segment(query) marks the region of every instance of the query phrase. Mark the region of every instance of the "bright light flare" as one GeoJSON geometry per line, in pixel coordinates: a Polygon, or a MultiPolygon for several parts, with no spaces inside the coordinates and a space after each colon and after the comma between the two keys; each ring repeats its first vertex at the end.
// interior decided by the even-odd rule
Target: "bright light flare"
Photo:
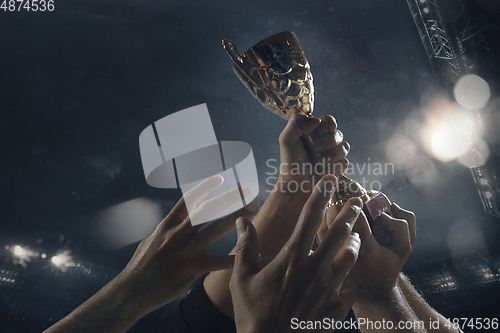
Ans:
{"type": "Polygon", "coordinates": [[[14,245],[16,246],[6,247],[12,254],[13,258],[13,262],[15,265],[20,264],[23,268],[27,268],[27,263],[32,261],[32,257],[38,256],[38,254],[27,247],[23,247],[19,245],[14,245]]]}
{"type": "Polygon", "coordinates": [[[460,156],[466,152],[466,150],[462,143],[462,139],[458,131],[453,123],[446,123],[437,128],[432,137],[431,145],[434,156],[442,161],[450,161],[460,156]]]}
{"type": "Polygon", "coordinates": [[[421,135],[424,148],[434,157],[444,162],[451,161],[457,159],[464,165],[470,167],[482,165],[488,159],[489,153],[488,147],[481,138],[483,131],[474,113],[442,97],[436,97],[429,101],[428,111],[426,115],[426,124],[422,128],[421,135]]]}
{"type": "Polygon", "coordinates": [[[12,253],[16,256],[19,257],[25,256],[26,255],[26,251],[21,247],[22,246],[16,245],[13,249],[12,253]]]}
{"type": "Polygon", "coordinates": [[[57,267],[63,271],[66,271],[67,268],[74,265],[74,262],[72,262],[72,255],[70,254],[70,250],[62,250],[64,251],[59,251],[56,255],[51,258],[51,262],[57,267]]]}

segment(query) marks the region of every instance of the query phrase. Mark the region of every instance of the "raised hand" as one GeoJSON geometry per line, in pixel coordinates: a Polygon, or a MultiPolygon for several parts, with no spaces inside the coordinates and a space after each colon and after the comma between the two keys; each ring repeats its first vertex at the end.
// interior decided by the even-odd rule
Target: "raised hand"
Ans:
{"type": "Polygon", "coordinates": [[[340,321],[344,319],[354,300],[352,292],[341,288],[344,279],[356,261],[360,245],[360,239],[356,233],[350,233],[361,211],[362,201],[358,198],[354,198],[347,202],[342,211],[330,223],[331,227],[320,245],[313,254],[309,256],[309,247],[324,216],[326,206],[336,185],[335,176],[327,175],[320,180],[302,210],[293,234],[277,256],[264,268],[260,269],[257,234],[252,224],[243,218],[237,220],[238,242],[236,248],[236,257],[230,284],[230,288],[233,301],[235,320],[238,332],[283,332],[292,331],[292,318],[302,321],[319,320],[326,318],[333,318],[340,321]]]}
{"type": "Polygon", "coordinates": [[[143,316],[157,309],[182,295],[195,280],[205,272],[233,268],[234,256],[214,256],[207,254],[206,249],[218,239],[233,229],[236,218],[242,216],[246,218],[253,217],[260,209],[253,203],[222,219],[213,223],[200,231],[203,225],[192,226],[190,219],[201,216],[209,221],[220,212],[233,205],[239,196],[233,194],[240,189],[234,189],[204,202],[192,212],[188,212],[185,203],[187,201],[194,206],[210,193],[221,185],[223,181],[222,176],[214,176],[207,179],[186,193],[150,236],[141,242],[132,258],[123,271],[94,295],[67,316],[49,328],[46,332],[115,332],[124,332],[143,316]]]}

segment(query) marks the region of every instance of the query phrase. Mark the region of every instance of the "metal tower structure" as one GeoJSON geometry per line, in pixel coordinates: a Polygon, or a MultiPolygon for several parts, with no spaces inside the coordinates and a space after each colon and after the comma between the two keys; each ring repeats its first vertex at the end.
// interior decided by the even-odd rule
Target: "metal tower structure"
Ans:
{"type": "MultiPolygon", "coordinates": [[[[500,92],[500,46],[498,42],[500,38],[500,6],[498,2],[487,0],[407,0],[422,41],[432,66],[442,85],[449,94],[453,96],[453,89],[458,80],[465,74],[475,74],[487,81],[491,88],[492,94],[490,101],[494,101],[498,96],[500,92]]],[[[486,159],[479,150],[468,144],[467,158],[481,166],[471,168],[471,172],[485,210],[490,221],[500,219],[500,136],[497,131],[500,124],[500,103],[498,99],[490,104],[488,112],[482,110],[470,111],[474,113],[477,127],[482,129],[487,134],[485,138],[490,148],[490,157],[486,159]]],[[[499,255],[498,248],[493,251],[499,255]]],[[[465,137],[466,142],[470,139],[465,137]]]]}
{"type": "Polygon", "coordinates": [[[492,94],[489,104],[483,109],[471,111],[476,127],[484,133],[483,138],[488,144],[490,151],[489,158],[470,144],[471,137],[464,137],[464,143],[468,148],[466,158],[481,166],[471,168],[472,175],[491,227],[491,232],[496,233],[495,241],[489,245],[489,258],[473,258],[460,263],[453,263],[449,260],[420,266],[406,271],[417,287],[431,304],[445,313],[456,315],[496,316],[498,297],[500,293],[499,270],[500,259],[493,260],[500,256],[499,232],[500,224],[500,74],[500,2],[492,0],[407,0],[421,39],[434,71],[442,86],[449,95],[453,96],[454,87],[461,77],[468,74],[474,74],[482,78],[489,84],[492,94]]]}

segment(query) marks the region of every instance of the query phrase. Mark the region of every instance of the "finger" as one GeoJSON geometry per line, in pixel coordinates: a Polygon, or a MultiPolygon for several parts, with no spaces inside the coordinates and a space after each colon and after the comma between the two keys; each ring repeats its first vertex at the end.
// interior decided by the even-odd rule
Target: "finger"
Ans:
{"type": "Polygon", "coordinates": [[[328,209],[325,215],[326,215],[326,220],[327,228],[329,229],[334,221],[336,217],[340,212],[343,206],[338,204],[335,204],[328,208],[328,209]]]}
{"type": "Polygon", "coordinates": [[[288,242],[291,247],[292,248],[296,249],[297,253],[308,255],[310,247],[318,229],[324,216],[326,206],[337,184],[337,180],[335,176],[331,175],[326,175],[318,182],[309,198],[303,208],[293,233],[288,242]]]}
{"type": "MultiPolygon", "coordinates": [[[[338,144],[321,152],[323,158],[330,158],[331,161],[336,161],[346,157],[348,154],[350,150],[350,145],[347,141],[343,141],[341,140],[338,144]]],[[[330,145],[332,145],[332,142],[330,142],[330,145]]]]}
{"type": "Polygon", "coordinates": [[[414,213],[410,211],[404,209],[395,203],[393,203],[391,207],[391,212],[394,217],[406,220],[408,223],[410,233],[411,245],[413,247],[416,241],[417,236],[416,231],[416,218],[414,213]]]}
{"type": "MultiPolygon", "coordinates": [[[[228,208],[235,204],[243,202],[241,197],[240,188],[234,188],[204,202],[193,212],[189,214],[189,218],[184,222],[187,226],[194,222],[198,229],[202,228],[204,223],[211,221],[216,215],[224,211],[228,208]]],[[[250,191],[247,187],[242,188],[244,196],[250,195],[250,191]]]]}
{"type": "Polygon", "coordinates": [[[336,119],[331,115],[324,115],[319,117],[321,124],[315,129],[314,130],[314,134],[319,138],[324,136],[330,133],[333,133],[337,131],[337,126],[336,119]]]}
{"type": "Polygon", "coordinates": [[[239,281],[259,272],[258,263],[259,265],[258,238],[257,233],[251,222],[245,218],[237,218],[236,225],[238,239],[235,252],[235,261],[232,275],[232,279],[234,278],[239,281]]]}
{"type": "Polygon", "coordinates": [[[404,254],[407,252],[411,251],[411,244],[409,231],[409,227],[407,221],[403,219],[398,219],[391,216],[384,212],[379,217],[384,227],[385,227],[392,233],[393,237],[393,245],[389,247],[397,254],[404,254]]]}
{"type": "Polygon", "coordinates": [[[239,217],[243,217],[249,219],[253,217],[257,214],[259,210],[259,206],[255,203],[250,203],[250,204],[227,216],[219,220],[214,222],[200,232],[200,239],[203,244],[207,247],[209,246],[220,238],[233,230],[235,226],[235,220],[239,217]]]}
{"type": "MultiPolygon", "coordinates": [[[[317,233],[318,237],[320,241],[321,242],[326,235],[327,231],[328,231],[327,218],[327,214],[325,214],[325,216],[322,221],[317,233]]],[[[313,250],[314,250],[318,247],[316,246],[313,250]]],[[[315,243],[317,242],[312,242],[315,243]]]]}
{"type": "Polygon", "coordinates": [[[362,211],[359,216],[353,228],[353,232],[358,233],[363,244],[363,247],[361,248],[361,252],[372,251],[378,247],[381,246],[374,237],[371,228],[367,219],[363,211],[362,211]]]}
{"type": "Polygon", "coordinates": [[[219,256],[215,256],[209,255],[199,263],[199,267],[204,273],[213,271],[231,269],[233,268],[235,260],[235,255],[219,256]]]}
{"type": "Polygon", "coordinates": [[[321,122],[318,118],[314,117],[309,117],[299,112],[295,112],[290,118],[286,126],[280,135],[279,138],[280,145],[284,145],[287,146],[295,144],[298,142],[301,142],[300,139],[304,131],[312,130],[319,126],[321,122]]]}
{"type": "Polygon", "coordinates": [[[339,251],[334,260],[331,266],[331,268],[334,273],[334,278],[332,282],[334,286],[340,286],[343,282],[349,272],[352,268],[356,262],[359,255],[361,244],[361,239],[357,233],[351,233],[344,243],[342,247],[339,251]]]}
{"type": "Polygon", "coordinates": [[[343,136],[342,132],[338,131],[335,131],[335,132],[325,135],[316,139],[313,146],[313,150],[316,152],[321,154],[338,146],[343,140],[343,136]]]}
{"type": "Polygon", "coordinates": [[[160,224],[162,224],[161,228],[168,227],[172,225],[177,225],[184,221],[188,217],[189,211],[187,210],[192,210],[196,205],[202,199],[211,192],[218,188],[224,181],[223,177],[219,175],[215,175],[208,178],[184,194],[182,198],[180,199],[167,216],[160,224]],[[188,202],[191,208],[186,207],[186,202],[188,202]]]}
{"type": "Polygon", "coordinates": [[[320,154],[315,157],[315,162],[322,164],[323,168],[325,174],[329,173],[337,175],[340,175],[347,170],[348,166],[348,161],[346,157],[348,154],[350,149],[350,145],[346,141],[342,141],[339,145],[320,154]]]}
{"type": "Polygon", "coordinates": [[[342,209],[329,229],[325,237],[318,248],[313,255],[321,260],[326,257],[334,258],[346,240],[351,234],[353,227],[361,212],[363,203],[361,199],[357,197],[349,199],[342,209]]]}

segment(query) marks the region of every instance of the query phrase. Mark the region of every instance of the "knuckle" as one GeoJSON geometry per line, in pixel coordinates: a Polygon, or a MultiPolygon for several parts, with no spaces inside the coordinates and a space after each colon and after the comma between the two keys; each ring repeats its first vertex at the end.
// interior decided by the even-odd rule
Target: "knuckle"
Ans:
{"type": "Polygon", "coordinates": [[[410,211],[408,213],[408,220],[415,221],[416,221],[416,217],[414,213],[410,211]]]}
{"type": "Polygon", "coordinates": [[[351,232],[351,228],[349,223],[344,221],[340,222],[342,223],[337,223],[337,224],[334,231],[335,231],[335,233],[339,238],[343,239],[347,238],[350,234],[351,232]]]}
{"type": "Polygon", "coordinates": [[[322,122],[325,122],[330,128],[333,125],[337,126],[336,125],[336,119],[331,115],[325,115],[321,117],[320,117],[322,122]]]}
{"type": "Polygon", "coordinates": [[[345,255],[348,263],[351,263],[356,262],[356,261],[358,257],[358,250],[354,245],[350,245],[346,248],[346,252],[345,255]]]}
{"type": "Polygon", "coordinates": [[[342,141],[342,147],[345,152],[345,156],[346,155],[349,153],[350,149],[350,144],[346,141],[342,141]]]}
{"type": "Polygon", "coordinates": [[[281,132],[278,138],[279,142],[279,143],[283,143],[283,142],[285,139],[285,134],[282,132],[281,132]]]}
{"type": "Polygon", "coordinates": [[[405,219],[396,219],[397,222],[399,222],[400,226],[406,228],[410,227],[409,226],[409,224],[407,220],[405,219]]]}
{"type": "Polygon", "coordinates": [[[240,252],[244,252],[248,246],[248,242],[245,240],[242,241],[237,243],[235,249],[235,253],[237,256],[240,252]]]}
{"type": "Polygon", "coordinates": [[[283,132],[279,135],[278,141],[281,146],[286,145],[289,143],[289,135],[287,133],[283,132]]]}

